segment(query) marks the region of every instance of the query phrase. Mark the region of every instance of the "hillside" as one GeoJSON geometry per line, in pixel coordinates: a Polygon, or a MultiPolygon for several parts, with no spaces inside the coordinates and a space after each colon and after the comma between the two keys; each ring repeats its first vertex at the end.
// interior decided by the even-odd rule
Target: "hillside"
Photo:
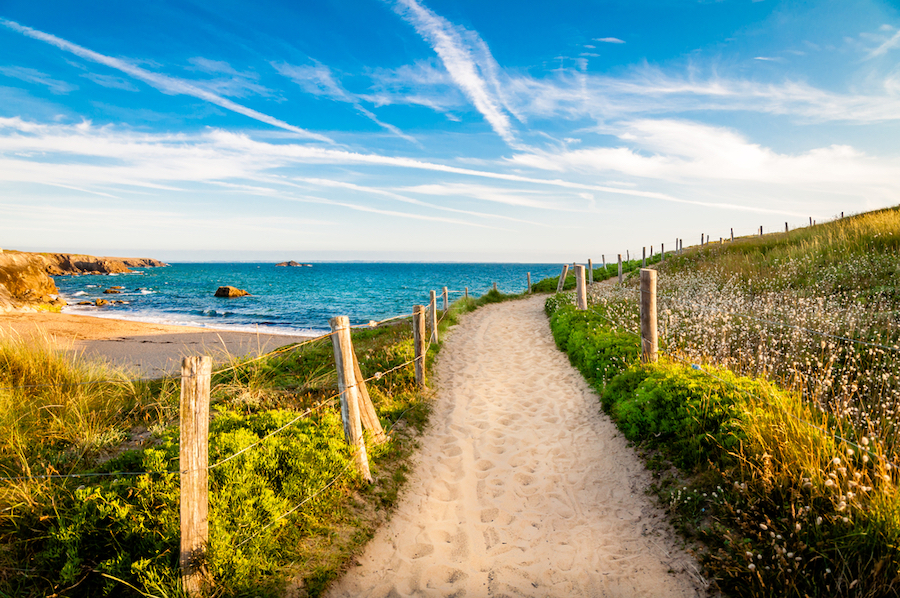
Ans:
{"type": "MultiPolygon", "coordinates": [[[[588,311],[576,311],[568,294],[550,296],[546,305],[556,342],[599,394],[603,408],[657,471],[656,493],[685,537],[695,542],[707,575],[725,596],[900,596],[900,455],[900,361],[900,305],[898,255],[900,247],[900,210],[895,207],[796,230],[692,247],[653,266],[658,270],[659,363],[641,365],[638,274],[629,274],[623,284],[594,285],[588,311]]],[[[595,271],[595,280],[607,277],[595,271]]]]}

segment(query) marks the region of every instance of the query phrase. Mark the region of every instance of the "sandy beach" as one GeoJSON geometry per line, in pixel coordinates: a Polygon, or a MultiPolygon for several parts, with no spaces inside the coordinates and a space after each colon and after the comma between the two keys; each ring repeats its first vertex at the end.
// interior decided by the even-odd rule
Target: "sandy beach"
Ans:
{"type": "Polygon", "coordinates": [[[681,548],[664,515],[644,493],[652,479],[623,437],[600,409],[597,396],[554,344],[543,309],[543,296],[524,300],[486,306],[467,316],[449,336],[439,356],[436,374],[437,395],[432,418],[413,472],[395,513],[329,595],[334,597],[463,596],[478,598],[489,596],[683,598],[705,595],[696,561],[681,548]]]}
{"type": "Polygon", "coordinates": [[[142,377],[156,377],[179,372],[182,357],[190,355],[210,355],[218,364],[230,358],[261,354],[285,345],[301,341],[305,337],[253,333],[193,327],[146,323],[78,315],[40,312],[0,315],[0,338],[47,339],[53,347],[90,360],[101,361],[127,369],[142,377]]]}

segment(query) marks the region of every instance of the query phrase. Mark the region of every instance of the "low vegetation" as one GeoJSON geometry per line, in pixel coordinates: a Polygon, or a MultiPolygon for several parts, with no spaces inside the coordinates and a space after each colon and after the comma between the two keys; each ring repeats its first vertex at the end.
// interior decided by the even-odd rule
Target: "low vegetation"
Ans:
{"type": "MultiPolygon", "coordinates": [[[[5,340],[0,346],[0,472],[0,590],[1,596],[181,596],[178,562],[179,523],[178,426],[179,382],[176,378],[134,383],[126,373],[75,363],[38,344],[5,340]]],[[[213,376],[210,434],[210,545],[205,565],[213,582],[210,593],[220,596],[281,596],[289,587],[298,595],[319,595],[364,544],[395,501],[408,468],[408,458],[428,414],[427,394],[416,390],[412,367],[405,367],[369,381],[368,389],[390,441],[379,445],[367,444],[375,484],[363,483],[352,466],[351,451],[344,442],[331,343],[326,339],[244,363],[236,361],[213,376]],[[224,459],[256,444],[231,460],[224,459]]],[[[409,319],[376,328],[353,330],[353,341],[364,377],[371,377],[409,361],[414,356],[409,319]]],[[[440,325],[445,329],[460,313],[496,299],[490,296],[456,304],[440,325]]],[[[428,353],[429,367],[438,346],[428,353]]]]}
{"type": "Polygon", "coordinates": [[[894,416],[898,407],[896,357],[899,345],[897,255],[900,246],[900,213],[893,209],[853,217],[802,230],[692,248],[659,264],[659,313],[662,356],[658,364],[640,365],[636,281],[593,289],[589,311],[575,312],[570,295],[555,295],[546,301],[555,340],[600,394],[602,405],[627,437],[641,448],[657,475],[656,489],[682,533],[703,543],[699,555],[716,587],[728,596],[891,596],[900,594],[900,492],[897,488],[898,441],[894,416]]]}

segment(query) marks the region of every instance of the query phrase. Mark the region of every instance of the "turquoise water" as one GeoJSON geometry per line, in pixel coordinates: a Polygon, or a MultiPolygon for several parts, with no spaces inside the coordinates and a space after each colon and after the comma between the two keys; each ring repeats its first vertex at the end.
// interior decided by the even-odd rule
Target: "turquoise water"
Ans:
{"type": "MultiPolygon", "coordinates": [[[[447,286],[452,291],[461,291],[467,286],[471,295],[478,296],[488,291],[494,282],[505,293],[522,292],[526,286],[526,273],[531,272],[533,282],[558,274],[559,264],[402,263],[316,263],[309,267],[277,267],[273,264],[251,263],[183,263],[161,268],[143,268],[129,274],[102,276],[63,276],[54,278],[62,296],[70,304],[63,312],[139,321],[287,334],[308,334],[328,331],[328,319],[339,314],[349,316],[353,325],[411,312],[414,304],[428,304],[430,290],[437,291],[439,304],[442,286],[447,286]],[[230,285],[249,291],[252,296],[232,299],[215,298],[213,293],[221,285],[230,285]],[[101,307],[74,305],[81,301],[92,301],[98,298],[124,301],[128,303],[101,307]],[[120,295],[110,295],[102,292],[113,286],[124,286],[120,295]]],[[[451,301],[461,294],[450,294],[451,301]]]]}

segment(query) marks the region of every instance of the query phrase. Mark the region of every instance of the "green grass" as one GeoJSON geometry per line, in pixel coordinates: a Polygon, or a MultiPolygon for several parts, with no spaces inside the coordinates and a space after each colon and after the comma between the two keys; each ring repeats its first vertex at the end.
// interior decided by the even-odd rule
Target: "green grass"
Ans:
{"type": "Polygon", "coordinates": [[[601,396],[601,403],[628,439],[635,442],[656,465],[656,492],[669,509],[677,528],[689,538],[703,543],[699,555],[716,588],[728,596],[888,596],[900,594],[900,493],[881,444],[873,439],[854,438],[872,454],[855,449],[835,436],[852,437],[842,421],[821,411],[795,393],[785,391],[763,380],[742,377],[721,368],[694,369],[676,360],[663,359],[657,364],[641,366],[637,336],[611,326],[602,307],[583,312],[548,301],[554,339],[601,396]]]}
{"type": "MultiPolygon", "coordinates": [[[[180,596],[178,563],[178,380],[166,379],[145,383],[130,382],[127,373],[75,363],[44,346],[6,341],[0,349],[0,476],[25,478],[0,484],[0,596],[141,596],[180,596]],[[141,475],[47,479],[37,477],[48,474],[85,474],[108,472],[148,472],[141,475]]],[[[311,407],[314,412],[238,457],[210,471],[210,544],[206,565],[214,580],[213,594],[225,596],[281,596],[287,586],[303,588],[307,595],[317,595],[341,572],[393,506],[408,467],[408,459],[429,414],[428,393],[417,390],[410,366],[367,383],[383,427],[393,430],[387,443],[367,446],[375,484],[363,483],[352,466],[350,449],[344,442],[339,408],[332,399],[337,392],[331,344],[327,338],[302,348],[242,364],[213,376],[211,392],[210,459],[211,464],[257,441],[311,407]],[[288,517],[278,518],[305,500],[304,506],[288,517]]],[[[413,358],[410,320],[377,328],[353,330],[353,339],[363,375],[368,378],[413,358]]]]}
{"type": "MultiPolygon", "coordinates": [[[[593,269],[593,282],[599,282],[618,276],[618,263],[607,263],[606,268],[601,267],[593,269]]],[[[533,292],[538,293],[556,293],[558,285],[560,275],[540,280],[532,286],[533,292]]],[[[645,262],[641,259],[623,260],[623,277],[639,271],[645,262]]],[[[576,281],[574,273],[570,267],[564,286],[563,291],[574,290],[576,286],[576,281]]],[[[662,260],[662,255],[657,253],[646,259],[647,266],[657,264],[662,260]]],[[[672,253],[666,253],[668,261],[671,257],[672,253]]]]}

